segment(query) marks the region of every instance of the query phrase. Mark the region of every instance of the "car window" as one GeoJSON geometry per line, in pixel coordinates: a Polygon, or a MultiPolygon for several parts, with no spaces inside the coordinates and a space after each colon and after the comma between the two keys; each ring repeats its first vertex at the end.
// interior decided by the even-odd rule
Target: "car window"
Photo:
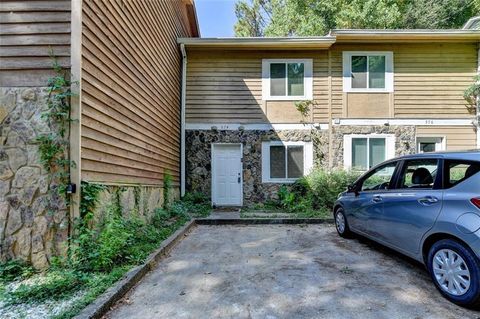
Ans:
{"type": "Polygon", "coordinates": [[[480,171],[480,163],[476,162],[463,161],[457,160],[445,160],[445,172],[444,187],[449,188],[454,186],[466,180],[480,171]]]}
{"type": "Polygon", "coordinates": [[[362,182],[361,191],[367,191],[384,189],[388,189],[390,185],[395,169],[397,162],[392,162],[394,163],[389,163],[381,166],[377,168],[368,175],[362,182]]]}
{"type": "Polygon", "coordinates": [[[418,160],[407,160],[404,165],[399,180],[398,186],[403,189],[407,188],[411,188],[432,189],[434,185],[435,179],[437,174],[438,164],[438,159],[420,159],[418,160]]]}

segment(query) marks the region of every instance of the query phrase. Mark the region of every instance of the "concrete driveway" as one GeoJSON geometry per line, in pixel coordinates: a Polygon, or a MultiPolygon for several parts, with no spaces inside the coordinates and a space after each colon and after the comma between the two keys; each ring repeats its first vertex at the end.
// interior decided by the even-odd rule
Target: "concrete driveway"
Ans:
{"type": "Polygon", "coordinates": [[[436,290],[422,266],[387,249],[364,239],[345,240],[337,236],[333,226],[319,225],[300,226],[294,225],[256,225],[252,226],[198,226],[187,236],[157,268],[145,277],[132,292],[108,314],[106,318],[410,318],[480,318],[480,313],[459,307],[445,300],[436,290]]]}

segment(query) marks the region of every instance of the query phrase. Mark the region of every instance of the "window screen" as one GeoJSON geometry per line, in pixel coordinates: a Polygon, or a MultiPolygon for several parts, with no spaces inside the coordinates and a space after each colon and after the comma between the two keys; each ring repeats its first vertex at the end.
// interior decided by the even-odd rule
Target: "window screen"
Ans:
{"type": "Polygon", "coordinates": [[[270,177],[273,178],[285,178],[286,176],[285,153],[285,147],[283,146],[270,146],[270,177]]]}

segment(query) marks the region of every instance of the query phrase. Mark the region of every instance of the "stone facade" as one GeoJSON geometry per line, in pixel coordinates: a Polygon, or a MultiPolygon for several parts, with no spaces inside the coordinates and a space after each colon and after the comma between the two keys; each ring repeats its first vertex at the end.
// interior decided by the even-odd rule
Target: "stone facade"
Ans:
{"type": "Polygon", "coordinates": [[[415,126],[355,126],[333,125],[332,128],[332,151],[333,167],[339,168],[343,167],[344,158],[343,154],[344,154],[343,148],[344,135],[349,134],[391,134],[395,135],[395,156],[407,155],[415,153],[416,145],[416,130],[415,126]]]}
{"type": "MultiPolygon", "coordinates": [[[[244,205],[249,205],[271,199],[276,199],[278,190],[281,184],[273,183],[262,183],[261,150],[263,141],[279,140],[286,141],[312,141],[314,148],[314,167],[323,167],[328,168],[329,163],[328,148],[328,130],[283,130],[279,131],[241,130],[187,130],[186,135],[186,191],[198,191],[211,196],[211,143],[243,143],[243,181],[244,205]]],[[[339,126],[332,126],[332,168],[343,168],[343,134],[394,134],[396,138],[396,156],[415,153],[415,126],[339,126]]]]}
{"type": "Polygon", "coordinates": [[[45,88],[0,88],[0,260],[13,259],[22,259],[32,263],[35,267],[40,268],[46,267],[50,258],[54,255],[65,253],[69,224],[69,215],[64,201],[57,196],[52,196],[50,191],[56,186],[49,181],[49,176],[40,163],[39,156],[37,138],[40,134],[48,133],[51,129],[46,121],[41,118],[41,114],[45,111],[48,96],[45,88]]]}
{"type": "Polygon", "coordinates": [[[253,203],[262,202],[269,199],[275,199],[279,188],[282,184],[274,183],[262,183],[261,157],[262,141],[269,141],[277,140],[288,141],[303,141],[307,142],[312,141],[314,148],[314,165],[326,165],[328,162],[328,135],[326,131],[314,129],[312,130],[284,130],[280,131],[242,130],[235,131],[231,130],[187,130],[186,135],[186,187],[187,191],[198,191],[211,196],[211,147],[212,143],[243,143],[243,181],[244,205],[249,205],[253,203]]]}
{"type": "MultiPolygon", "coordinates": [[[[164,206],[164,190],[162,187],[148,186],[110,186],[105,186],[104,190],[100,191],[97,204],[94,210],[94,216],[93,223],[96,225],[101,225],[104,219],[112,208],[119,208],[123,217],[137,217],[147,222],[151,220],[153,213],[156,208],[160,208],[164,206]]],[[[171,202],[179,198],[179,188],[172,188],[168,201],[171,202]]]]}

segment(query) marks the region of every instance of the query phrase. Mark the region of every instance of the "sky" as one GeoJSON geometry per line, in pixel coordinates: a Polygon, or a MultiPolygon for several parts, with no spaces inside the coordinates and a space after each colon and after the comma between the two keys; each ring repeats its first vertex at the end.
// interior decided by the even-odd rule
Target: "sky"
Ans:
{"type": "Polygon", "coordinates": [[[234,35],[233,27],[236,21],[235,10],[235,4],[236,0],[195,0],[195,5],[200,28],[201,37],[233,37],[234,35]]]}

